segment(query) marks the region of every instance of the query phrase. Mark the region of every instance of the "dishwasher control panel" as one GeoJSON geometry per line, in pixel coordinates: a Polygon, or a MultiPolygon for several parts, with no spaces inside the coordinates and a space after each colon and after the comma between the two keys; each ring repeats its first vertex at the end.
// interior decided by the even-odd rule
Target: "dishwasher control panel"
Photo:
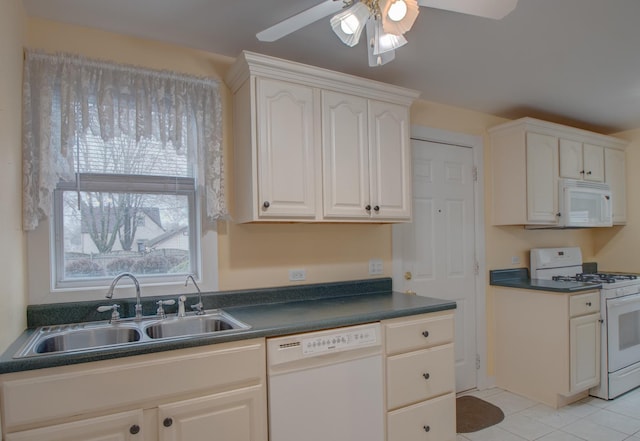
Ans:
{"type": "Polygon", "coordinates": [[[360,347],[367,347],[378,343],[378,337],[374,328],[368,327],[340,332],[333,332],[329,334],[318,336],[313,336],[301,339],[302,352],[305,356],[352,349],[360,347]]]}
{"type": "Polygon", "coordinates": [[[351,326],[320,331],[316,331],[267,339],[267,359],[270,369],[279,366],[298,361],[309,360],[328,355],[337,357],[348,354],[382,352],[382,340],[380,323],[370,323],[368,324],[351,326]]]}

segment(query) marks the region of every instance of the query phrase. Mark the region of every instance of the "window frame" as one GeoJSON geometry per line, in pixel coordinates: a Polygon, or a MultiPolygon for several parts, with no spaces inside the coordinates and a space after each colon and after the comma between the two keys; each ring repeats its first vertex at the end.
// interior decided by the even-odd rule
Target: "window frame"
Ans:
{"type": "Polygon", "coordinates": [[[53,194],[53,206],[50,239],[51,261],[50,265],[51,273],[51,291],[63,291],[71,289],[87,289],[108,287],[113,277],[109,276],[88,278],[77,280],[64,280],[64,235],[63,196],[64,192],[77,191],[178,195],[187,196],[189,211],[189,253],[191,272],[187,273],[157,275],[135,275],[143,284],[161,284],[183,282],[187,274],[192,274],[200,280],[202,255],[200,235],[201,206],[195,178],[187,177],[85,173],[77,173],[75,182],[59,182],[53,194]]]}

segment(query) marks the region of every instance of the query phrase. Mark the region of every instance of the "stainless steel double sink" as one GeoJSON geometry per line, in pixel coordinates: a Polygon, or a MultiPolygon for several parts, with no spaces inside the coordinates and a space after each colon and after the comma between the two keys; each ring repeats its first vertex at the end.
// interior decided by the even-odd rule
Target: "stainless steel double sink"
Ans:
{"type": "Polygon", "coordinates": [[[238,332],[250,329],[250,326],[238,320],[222,310],[210,310],[201,315],[188,315],[184,317],[175,317],[160,318],[151,316],[144,317],[140,320],[130,319],[123,319],[113,323],[103,322],[95,322],[48,326],[38,327],[25,345],[17,352],[14,358],[30,357],[51,354],[84,352],[109,347],[124,346],[140,342],[187,338],[211,334],[238,332]]]}

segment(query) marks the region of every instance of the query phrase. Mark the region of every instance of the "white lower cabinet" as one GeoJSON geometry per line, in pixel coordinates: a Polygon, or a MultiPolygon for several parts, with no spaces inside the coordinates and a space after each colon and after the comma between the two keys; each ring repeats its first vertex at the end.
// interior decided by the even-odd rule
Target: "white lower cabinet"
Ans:
{"type": "Polygon", "coordinates": [[[387,425],[387,441],[456,441],[455,398],[455,379],[453,338],[454,334],[453,315],[451,311],[405,317],[383,321],[385,337],[386,367],[387,425]]]}
{"type": "Polygon", "coordinates": [[[3,439],[10,441],[205,441],[213,439],[236,441],[267,441],[266,376],[264,339],[255,339],[196,348],[185,349],[82,364],[0,375],[2,402],[3,439]]]}
{"type": "Polygon", "coordinates": [[[158,406],[158,419],[159,423],[158,436],[158,441],[176,441],[180,440],[197,441],[211,440],[214,433],[216,439],[231,441],[250,441],[260,439],[259,432],[261,427],[254,423],[252,415],[260,406],[260,402],[263,392],[261,386],[253,386],[217,394],[158,406]]]}
{"type": "Polygon", "coordinates": [[[499,387],[557,408],[575,401],[587,395],[588,389],[600,383],[600,337],[601,333],[600,310],[600,291],[573,294],[500,287],[494,287],[496,327],[496,382],[499,387]]]}

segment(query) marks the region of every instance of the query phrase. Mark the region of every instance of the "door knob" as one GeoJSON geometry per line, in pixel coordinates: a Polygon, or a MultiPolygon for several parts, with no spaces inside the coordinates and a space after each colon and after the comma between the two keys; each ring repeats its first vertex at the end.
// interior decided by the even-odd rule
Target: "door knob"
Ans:
{"type": "Polygon", "coordinates": [[[404,276],[405,280],[411,280],[412,278],[412,273],[410,272],[405,272],[404,276]]]}

